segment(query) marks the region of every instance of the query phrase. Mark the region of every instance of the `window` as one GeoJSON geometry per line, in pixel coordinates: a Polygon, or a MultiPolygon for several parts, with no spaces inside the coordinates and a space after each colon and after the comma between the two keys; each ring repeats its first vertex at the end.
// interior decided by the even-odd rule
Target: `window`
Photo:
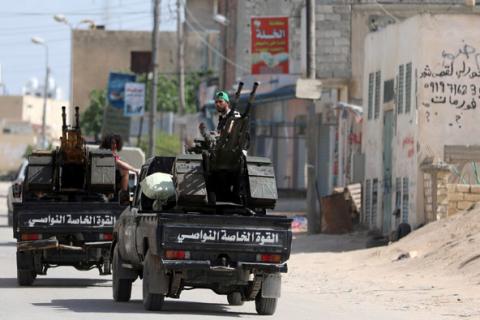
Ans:
{"type": "Polygon", "coordinates": [[[399,114],[403,113],[404,93],[404,65],[400,65],[399,68],[399,73],[397,87],[397,113],[399,114]]]}
{"type": "Polygon", "coordinates": [[[412,72],[412,65],[413,64],[410,63],[406,64],[405,84],[405,113],[409,113],[411,109],[411,92],[412,72]]]}
{"type": "Polygon", "coordinates": [[[395,188],[396,193],[395,196],[395,209],[399,209],[401,208],[401,204],[402,198],[401,200],[402,190],[402,179],[397,177],[396,179],[395,188]]]}
{"type": "Polygon", "coordinates": [[[394,81],[395,80],[391,79],[384,82],[384,92],[383,96],[384,96],[383,102],[386,103],[387,103],[393,100],[394,98],[394,81]]]}
{"type": "Polygon", "coordinates": [[[367,179],[365,185],[365,194],[364,213],[364,222],[369,225],[370,225],[371,207],[371,180],[367,179]]]}
{"type": "Polygon", "coordinates": [[[374,73],[370,73],[369,75],[368,88],[368,120],[372,119],[373,109],[373,103],[374,77],[374,73]]]}
{"type": "Polygon", "coordinates": [[[370,225],[376,226],[377,213],[378,201],[378,179],[373,179],[372,186],[372,194],[371,217],[371,221],[370,225]]]}
{"type": "Polygon", "coordinates": [[[380,107],[381,79],[381,72],[379,71],[378,70],[375,74],[375,100],[374,117],[376,120],[379,116],[380,111],[380,107]]]}
{"type": "Polygon", "coordinates": [[[409,209],[409,181],[408,177],[404,177],[403,180],[403,192],[402,211],[402,222],[408,223],[409,209]]]}

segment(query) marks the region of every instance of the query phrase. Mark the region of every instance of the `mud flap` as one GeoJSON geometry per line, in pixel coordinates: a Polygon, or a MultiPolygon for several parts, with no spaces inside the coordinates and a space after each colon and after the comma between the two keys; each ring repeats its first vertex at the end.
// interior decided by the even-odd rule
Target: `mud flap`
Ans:
{"type": "Polygon", "coordinates": [[[162,294],[167,295],[169,291],[169,277],[165,274],[164,269],[162,266],[160,257],[155,255],[149,255],[149,261],[145,263],[144,268],[149,268],[148,280],[149,282],[149,293],[156,294],[162,294]]]}
{"type": "Polygon", "coordinates": [[[263,298],[279,298],[281,294],[281,277],[280,273],[274,273],[272,274],[268,274],[264,275],[264,278],[262,282],[261,294],[263,298]]]}

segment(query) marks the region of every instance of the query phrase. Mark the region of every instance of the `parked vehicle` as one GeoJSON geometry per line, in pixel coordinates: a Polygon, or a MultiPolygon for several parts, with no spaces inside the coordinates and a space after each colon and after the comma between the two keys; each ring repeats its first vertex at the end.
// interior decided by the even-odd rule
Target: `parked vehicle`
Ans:
{"type": "Polygon", "coordinates": [[[7,191],[7,205],[8,213],[7,211],[8,221],[8,225],[10,228],[13,224],[13,203],[20,202],[21,200],[21,190],[25,177],[26,169],[28,164],[28,160],[24,159],[21,164],[18,171],[13,178],[12,182],[7,191]]]}

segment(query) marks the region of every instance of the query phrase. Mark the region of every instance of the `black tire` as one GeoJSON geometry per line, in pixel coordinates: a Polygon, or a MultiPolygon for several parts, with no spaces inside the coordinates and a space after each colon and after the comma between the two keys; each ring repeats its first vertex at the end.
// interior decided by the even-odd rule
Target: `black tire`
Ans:
{"type": "Polygon", "coordinates": [[[17,281],[18,285],[23,286],[31,286],[36,278],[36,273],[34,269],[34,261],[33,254],[29,252],[17,252],[16,256],[17,260],[17,281]]]}
{"type": "Polygon", "coordinates": [[[256,310],[259,315],[273,315],[275,312],[278,298],[265,298],[261,296],[261,292],[259,292],[256,297],[255,300],[255,304],[256,310]]]}
{"type": "Polygon", "coordinates": [[[164,295],[150,292],[149,284],[151,280],[151,273],[155,272],[153,267],[152,258],[150,251],[147,251],[146,257],[144,262],[143,273],[142,289],[143,297],[143,303],[145,310],[152,311],[161,311],[163,307],[164,301],[164,295]]]}
{"type": "Polygon", "coordinates": [[[411,232],[411,226],[407,223],[400,223],[398,227],[397,228],[397,240],[399,240],[407,235],[411,232]]]}
{"type": "Polygon", "coordinates": [[[115,246],[114,250],[113,261],[112,287],[113,291],[113,299],[118,302],[128,302],[131,297],[132,283],[132,279],[122,279],[119,277],[122,266],[121,265],[122,262],[118,252],[118,246],[115,246]]]}
{"type": "Polygon", "coordinates": [[[240,292],[232,292],[227,295],[227,298],[229,305],[236,306],[240,306],[244,304],[244,301],[242,301],[242,296],[240,292]]]}

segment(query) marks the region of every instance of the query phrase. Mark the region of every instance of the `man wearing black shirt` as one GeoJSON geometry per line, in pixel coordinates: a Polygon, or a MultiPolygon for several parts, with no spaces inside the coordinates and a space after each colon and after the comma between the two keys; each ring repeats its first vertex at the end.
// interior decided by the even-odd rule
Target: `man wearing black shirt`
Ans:
{"type": "Polygon", "coordinates": [[[236,114],[235,113],[234,111],[230,109],[230,106],[229,97],[227,93],[223,91],[219,91],[215,96],[215,106],[217,110],[219,113],[219,119],[217,127],[217,132],[219,133],[224,130],[226,124],[228,119],[236,114]]]}

